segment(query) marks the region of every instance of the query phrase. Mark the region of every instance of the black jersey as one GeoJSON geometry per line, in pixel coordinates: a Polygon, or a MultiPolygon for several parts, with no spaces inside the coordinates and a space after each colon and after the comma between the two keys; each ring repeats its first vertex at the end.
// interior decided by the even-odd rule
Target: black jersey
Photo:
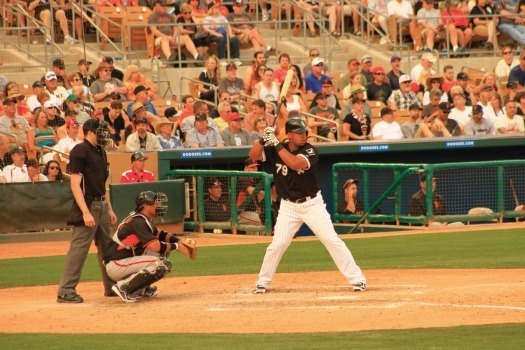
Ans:
{"type": "Polygon", "coordinates": [[[282,145],[294,155],[299,155],[304,157],[308,163],[308,168],[297,170],[290,169],[279,156],[274,147],[265,147],[265,159],[271,162],[274,166],[273,172],[274,180],[277,192],[283,199],[293,201],[307,197],[313,197],[321,190],[317,178],[317,174],[318,152],[315,147],[308,143],[292,152],[287,144],[282,145]]]}
{"type": "Polygon", "coordinates": [[[114,260],[119,260],[135,256],[143,255],[148,245],[157,240],[157,229],[151,220],[141,214],[135,214],[125,219],[121,224],[115,234],[116,238],[115,242],[119,242],[122,244],[115,244],[111,247],[111,251],[108,255],[107,261],[114,260]]]}
{"type": "Polygon", "coordinates": [[[83,177],[83,186],[85,189],[85,195],[93,197],[100,197],[105,195],[105,184],[109,174],[109,164],[107,161],[107,156],[105,150],[99,146],[93,146],[88,140],[84,140],[84,142],[80,143],[73,148],[70,153],[70,170],[72,174],[81,174],[83,177]]]}

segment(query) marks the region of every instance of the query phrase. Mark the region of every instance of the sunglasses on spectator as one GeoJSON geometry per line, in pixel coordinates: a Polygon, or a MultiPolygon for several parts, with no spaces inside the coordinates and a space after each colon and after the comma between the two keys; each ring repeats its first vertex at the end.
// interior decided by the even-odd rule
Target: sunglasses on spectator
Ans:
{"type": "Polygon", "coordinates": [[[507,55],[508,54],[512,54],[512,51],[504,51],[503,54],[507,55]]]}
{"type": "Polygon", "coordinates": [[[373,73],[376,75],[385,75],[385,73],[373,73]]]}
{"type": "Polygon", "coordinates": [[[80,103],[80,100],[79,99],[75,99],[71,101],[72,103],[76,104],[80,103]]]}
{"type": "Polygon", "coordinates": [[[222,100],[227,100],[225,101],[230,100],[231,100],[231,97],[223,97],[222,100]]]}
{"type": "Polygon", "coordinates": [[[314,66],[323,66],[323,65],[322,61],[321,63],[319,63],[316,65],[314,66]]]}
{"type": "Polygon", "coordinates": [[[259,122],[262,121],[266,121],[266,119],[264,118],[260,118],[256,120],[259,122]]]}
{"type": "Polygon", "coordinates": [[[57,170],[60,169],[56,166],[50,166],[49,169],[52,170],[57,170]]]}
{"type": "Polygon", "coordinates": [[[108,72],[112,72],[112,69],[104,69],[101,71],[108,72]]]}
{"type": "Polygon", "coordinates": [[[326,96],[321,96],[317,97],[317,100],[326,100],[327,99],[326,96]]]}
{"type": "Polygon", "coordinates": [[[182,12],[183,15],[187,15],[192,13],[191,12],[182,12]]]}
{"type": "Polygon", "coordinates": [[[79,78],[73,78],[75,79],[71,80],[76,82],[77,81],[81,81],[81,79],[79,78]]]}
{"type": "Polygon", "coordinates": [[[313,53],[309,55],[311,56],[309,57],[318,57],[321,55],[319,53],[315,53],[317,54],[313,53]]]}

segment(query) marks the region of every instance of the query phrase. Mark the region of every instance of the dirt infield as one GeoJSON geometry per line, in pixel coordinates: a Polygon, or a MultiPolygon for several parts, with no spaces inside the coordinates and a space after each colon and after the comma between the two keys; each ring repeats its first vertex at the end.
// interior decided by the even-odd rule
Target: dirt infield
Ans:
{"type": "MultiPolygon", "coordinates": [[[[0,289],[0,315],[2,332],[53,333],[121,333],[125,327],[122,323],[131,320],[136,324],[135,331],[145,333],[268,333],[321,332],[419,328],[502,323],[525,322],[525,269],[437,269],[433,270],[366,270],[369,288],[365,293],[352,293],[339,271],[322,272],[278,273],[270,291],[262,296],[251,293],[256,278],[256,274],[197,277],[175,277],[158,282],[159,296],[148,300],[142,299],[133,304],[125,304],[118,298],[103,297],[101,283],[81,283],[77,290],[85,299],[84,304],[72,305],[55,303],[57,285],[22,288],[0,289]],[[165,321],[159,326],[158,320],[170,320],[168,328],[165,321]]],[[[13,251],[19,257],[21,247],[27,256],[35,256],[65,254],[68,242],[48,242],[39,244],[23,243],[1,244],[0,258],[13,257],[13,251]]],[[[269,237],[208,236],[198,237],[199,246],[269,242],[269,237]]]]}

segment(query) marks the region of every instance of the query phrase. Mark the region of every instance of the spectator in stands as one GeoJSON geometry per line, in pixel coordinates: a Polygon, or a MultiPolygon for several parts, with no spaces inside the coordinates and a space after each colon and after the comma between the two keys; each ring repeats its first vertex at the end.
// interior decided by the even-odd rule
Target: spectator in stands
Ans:
{"type": "Polygon", "coordinates": [[[388,107],[381,108],[380,115],[383,120],[375,124],[372,130],[372,138],[375,140],[397,140],[403,138],[403,134],[400,126],[395,120],[394,111],[388,107]]]}
{"type": "Polygon", "coordinates": [[[508,101],[505,107],[505,114],[497,118],[494,124],[496,129],[496,134],[505,134],[522,133],[525,131],[524,122],[522,116],[517,114],[517,103],[514,101],[508,101]]]}
{"type": "Polygon", "coordinates": [[[308,127],[312,130],[312,134],[316,134],[329,139],[333,141],[337,141],[337,131],[340,124],[340,119],[338,110],[328,105],[327,96],[324,92],[320,92],[315,95],[314,100],[317,104],[309,110],[310,114],[327,119],[332,121],[332,122],[312,117],[308,117],[308,127]]]}
{"type": "MultiPolygon", "coordinates": [[[[322,80],[321,85],[322,83],[322,88],[321,92],[323,92],[327,99],[328,105],[330,107],[334,108],[341,111],[341,107],[337,98],[337,97],[334,92],[333,83],[331,79],[329,78],[325,78],[327,79],[322,80]]],[[[311,102],[310,108],[312,108],[316,106],[316,102],[315,100],[311,102]]]]}
{"type": "MultiPolygon", "coordinates": [[[[118,69],[114,67],[114,60],[112,57],[108,56],[104,56],[101,61],[107,63],[109,68],[111,71],[111,78],[117,79],[122,82],[124,78],[124,73],[118,69]]],[[[94,74],[98,77],[98,71],[94,74]]],[[[100,64],[99,67],[100,69],[100,64]]]]}
{"type": "Polygon", "coordinates": [[[145,169],[145,162],[149,158],[141,151],[135,151],[131,157],[131,162],[132,166],[130,170],[123,172],[121,176],[121,184],[129,183],[148,182],[155,181],[155,175],[151,172],[145,169]]]}
{"type": "Polygon", "coordinates": [[[485,74],[480,82],[477,87],[474,88],[473,93],[478,97],[481,92],[485,87],[489,86],[493,88],[494,92],[501,92],[501,87],[499,82],[499,78],[493,73],[489,73],[491,72],[485,74]]]}
{"type": "Polygon", "coordinates": [[[233,32],[239,40],[240,44],[247,44],[251,43],[255,52],[264,51],[267,57],[271,54],[275,54],[275,50],[269,45],[267,43],[263,36],[252,21],[252,18],[247,14],[246,14],[244,9],[246,5],[243,0],[235,0],[233,4],[233,13],[229,14],[227,18],[233,32]]]}
{"type": "Polygon", "coordinates": [[[178,33],[178,26],[176,26],[176,20],[174,16],[166,11],[166,0],[157,0],[156,5],[152,13],[148,18],[148,25],[155,37],[155,45],[160,46],[163,53],[168,61],[170,61],[172,57],[172,53],[170,45],[179,45],[186,48],[197,62],[202,59],[197,50],[194,44],[188,35],[178,33]]]}
{"type": "MultiPolygon", "coordinates": [[[[350,82],[343,90],[343,94],[349,96],[351,93],[351,91],[354,87],[363,85],[363,89],[364,87],[365,86],[361,83],[367,80],[362,77],[362,76],[360,72],[354,72],[350,74],[349,78],[349,82],[350,82]]],[[[363,98],[367,100],[367,98],[366,88],[363,93],[363,98]]]]}
{"type": "Polygon", "coordinates": [[[60,110],[58,106],[53,101],[49,100],[44,103],[44,108],[46,115],[47,113],[48,125],[56,131],[61,126],[65,125],[65,121],[60,115],[60,110]]]}
{"type": "MultiPolygon", "coordinates": [[[[421,189],[417,192],[410,198],[409,207],[409,216],[423,216],[427,214],[426,207],[426,196],[427,190],[426,183],[427,177],[425,173],[422,173],[419,180],[421,189]]],[[[444,200],[442,196],[436,193],[436,190],[438,178],[432,178],[432,205],[433,203],[432,214],[435,215],[447,215],[446,205],[444,200]]]]}
{"type": "Polygon", "coordinates": [[[67,136],[67,130],[66,126],[69,121],[77,121],[77,115],[75,111],[73,110],[67,110],[64,114],[66,124],[60,127],[55,131],[56,133],[57,139],[60,140],[65,137],[67,136]]]}
{"type": "Polygon", "coordinates": [[[152,122],[158,121],[158,114],[152,102],[152,99],[149,94],[149,88],[143,85],[140,85],[134,88],[133,94],[135,95],[135,101],[128,104],[126,111],[127,115],[131,115],[133,107],[136,103],[140,103],[146,110],[147,118],[149,123],[154,123],[152,122]]]}
{"type": "MultiPolygon", "coordinates": [[[[274,77],[277,82],[282,83],[284,80],[286,76],[288,69],[290,69],[291,64],[291,60],[290,56],[286,53],[281,53],[278,57],[279,67],[274,70],[274,77]]],[[[266,65],[266,62],[262,63],[266,65]]]]}
{"type": "MultiPolygon", "coordinates": [[[[357,187],[359,181],[356,179],[349,179],[343,184],[344,197],[344,201],[338,203],[338,207],[337,212],[341,214],[363,215],[364,211],[363,201],[357,199],[358,188],[357,187]]],[[[349,223],[349,220],[343,220],[344,223],[349,223]]]]}
{"type": "Polygon", "coordinates": [[[159,121],[155,127],[156,134],[162,148],[165,149],[182,149],[184,148],[180,139],[180,137],[174,135],[175,128],[174,127],[174,123],[170,121],[167,117],[161,117],[159,121]]]}
{"type": "MultiPolygon", "coordinates": [[[[303,100],[304,102],[304,95],[306,91],[305,88],[305,84],[303,79],[302,76],[300,68],[297,65],[293,64],[289,67],[294,71],[295,75],[291,82],[290,87],[292,94],[296,94],[300,96],[303,100]]],[[[275,70],[274,72],[274,78],[275,76],[275,70]]]]}
{"type": "MultiPolygon", "coordinates": [[[[507,93],[504,97],[503,100],[503,105],[507,105],[505,104],[510,100],[515,100],[516,97],[518,92],[517,93],[518,83],[515,81],[508,81],[506,86],[507,88],[507,93]]],[[[522,110],[520,110],[520,106],[518,105],[518,114],[523,115],[524,115],[522,110]]],[[[517,100],[518,104],[520,104],[519,103],[517,100]]]]}
{"type": "Polygon", "coordinates": [[[213,55],[207,58],[205,69],[200,73],[199,78],[200,83],[198,84],[199,98],[203,100],[209,101],[215,103],[216,95],[217,88],[221,79],[221,74],[219,65],[219,61],[217,57],[213,55]]]}
{"type": "Polygon", "coordinates": [[[256,51],[253,56],[254,58],[249,66],[247,67],[243,81],[245,86],[248,93],[251,94],[251,89],[256,84],[252,84],[252,80],[255,78],[259,78],[258,69],[261,65],[262,66],[266,67],[266,57],[262,51],[256,51]]]}
{"type": "Polygon", "coordinates": [[[452,107],[451,103],[445,102],[441,102],[438,106],[437,113],[430,117],[425,122],[421,124],[417,133],[415,137],[446,137],[457,136],[461,135],[461,129],[456,121],[448,118],[452,107]]]}
{"type": "Polygon", "coordinates": [[[421,106],[419,99],[415,93],[410,90],[411,81],[409,75],[403,74],[399,79],[400,89],[393,92],[390,96],[388,100],[388,105],[395,110],[408,110],[411,105],[416,104],[419,106],[421,106]]]}
{"type": "Polygon", "coordinates": [[[380,101],[386,103],[392,92],[390,85],[384,82],[385,78],[385,71],[381,66],[377,66],[372,69],[372,72],[374,77],[374,81],[367,84],[366,87],[368,99],[370,101],[380,101]]]}
{"type": "Polygon", "coordinates": [[[0,134],[0,170],[4,168],[4,166],[8,164],[7,163],[11,161],[9,151],[10,151],[9,146],[9,139],[6,135],[2,134],[0,134]]]}
{"type": "Polygon", "coordinates": [[[58,181],[62,181],[66,180],[66,176],[63,173],[58,162],[54,160],[51,160],[46,163],[43,173],[47,178],[50,182],[58,181]]]}
{"type": "MultiPolygon", "coordinates": [[[[251,135],[251,139],[253,143],[258,142],[262,138],[264,134],[264,130],[268,125],[266,117],[263,116],[261,117],[254,118],[251,124],[251,128],[250,129],[252,130],[251,135]]],[[[248,125],[247,123],[244,124],[248,125]]]]}
{"type": "Polygon", "coordinates": [[[496,23],[495,25],[494,21],[498,19],[492,16],[495,12],[491,1],[485,0],[476,0],[476,5],[471,8],[470,15],[477,17],[469,18],[472,24],[473,30],[473,34],[477,36],[487,37],[487,40],[483,42],[483,46],[491,50],[498,50],[495,44],[496,23]]]}
{"type": "Polygon", "coordinates": [[[465,135],[470,135],[468,136],[477,135],[493,135],[496,131],[495,127],[494,127],[493,123],[483,117],[483,108],[479,105],[474,105],[472,108],[471,118],[467,121],[464,127],[464,131],[465,135]]]}
{"type": "Polygon", "coordinates": [[[81,101],[79,97],[73,94],[70,94],[67,98],[63,105],[63,110],[65,115],[69,112],[74,112],[77,121],[81,124],[83,124],[83,123],[91,118],[89,114],[85,111],[80,108],[81,101]]]}
{"type": "MultiPolygon", "coordinates": [[[[438,34],[443,31],[443,25],[440,21],[440,15],[439,11],[434,8],[433,0],[424,0],[422,8],[418,10],[417,15],[417,22],[421,29],[421,36],[425,41],[426,47],[425,51],[431,52],[434,50],[434,46],[435,40],[438,34]]],[[[458,48],[457,43],[457,34],[455,30],[450,33],[451,44],[452,42],[456,49],[458,48]],[[451,41],[453,38],[455,39],[455,43],[451,41]]],[[[452,29],[456,29],[452,26],[451,27],[452,29]]]]}
{"type": "Polygon", "coordinates": [[[418,103],[413,103],[415,104],[410,105],[408,110],[410,119],[401,126],[401,130],[403,134],[404,138],[414,138],[420,126],[420,122],[417,121],[420,117],[422,109],[418,103]]]}
{"type": "Polygon", "coordinates": [[[54,40],[51,36],[51,29],[54,20],[58,23],[64,36],[64,43],[70,45],[75,44],[74,38],[69,35],[69,28],[66,16],[64,10],[61,8],[57,8],[55,2],[54,12],[51,11],[51,0],[33,0],[28,2],[27,10],[35,18],[43,22],[45,30],[45,38],[46,44],[50,44],[54,40]]]}
{"type": "Polygon", "coordinates": [[[4,167],[3,169],[3,173],[8,183],[15,182],[29,182],[31,181],[28,175],[27,168],[25,163],[26,154],[24,148],[19,146],[15,146],[11,148],[10,152],[13,163],[4,167]]]}
{"type": "Polygon", "coordinates": [[[213,119],[214,122],[217,126],[219,131],[221,131],[221,132],[228,127],[229,119],[229,117],[232,112],[231,105],[227,102],[220,102],[217,108],[219,115],[218,117],[213,119]]]}
{"type": "MultiPolygon", "coordinates": [[[[265,68],[263,80],[254,87],[252,95],[255,99],[261,99],[266,102],[277,104],[278,98],[279,98],[280,90],[278,83],[274,82],[273,69],[269,68],[265,68]]],[[[270,108],[270,112],[272,112],[273,108],[270,108]]]]}
{"type": "Polygon", "coordinates": [[[37,97],[44,91],[44,85],[39,79],[32,84],[33,95],[28,96],[26,100],[26,104],[27,104],[29,109],[31,112],[36,108],[41,106],[40,102],[39,102],[37,97]]]}
{"type": "Polygon", "coordinates": [[[371,71],[373,63],[373,58],[369,55],[364,55],[361,61],[361,70],[360,72],[361,76],[361,80],[360,84],[364,86],[366,86],[368,83],[373,82],[374,78],[372,73],[371,71]]]}
{"type": "MultiPolygon", "coordinates": [[[[284,97],[283,103],[279,112],[280,115],[284,116],[287,121],[288,116],[291,111],[307,112],[308,110],[307,106],[305,105],[304,101],[299,93],[294,90],[290,88],[284,97]]],[[[295,74],[293,79],[292,77],[292,83],[297,80],[295,74]]],[[[282,83],[281,86],[282,88],[282,83]]]]}
{"type": "MultiPolygon", "coordinates": [[[[436,62],[437,58],[431,53],[424,53],[422,56],[421,61],[419,64],[413,67],[410,74],[412,81],[418,82],[420,79],[421,72],[424,72],[422,71],[427,70],[433,75],[437,73],[432,69],[433,64],[436,62]]],[[[392,3],[395,1],[391,1],[390,3],[392,3]]],[[[398,1],[396,0],[395,0],[396,3],[398,1]]]]}
{"type": "MultiPolygon", "coordinates": [[[[468,85],[469,78],[467,74],[463,72],[459,72],[456,77],[456,79],[457,87],[461,87],[465,96],[466,100],[466,104],[467,106],[471,106],[473,105],[473,101],[475,102],[477,101],[473,94],[473,90],[469,84],[468,85]]],[[[454,88],[452,88],[447,95],[448,97],[448,102],[451,103],[453,102],[453,97],[452,99],[451,93],[454,88]]]]}
{"type": "Polygon", "coordinates": [[[494,93],[494,88],[488,85],[486,86],[485,86],[481,92],[479,101],[476,103],[483,107],[484,117],[489,120],[493,123],[495,123],[496,119],[496,115],[490,103],[490,99],[494,93]]]}
{"type": "Polygon", "coordinates": [[[108,123],[110,131],[110,137],[114,140],[115,145],[119,146],[124,139],[125,141],[125,133],[126,125],[129,124],[129,119],[123,111],[123,106],[122,102],[118,101],[112,101],[109,106],[109,109],[103,111],[104,120],[108,123]]]}
{"type": "MultiPolygon", "coordinates": [[[[75,146],[83,141],[84,137],[83,131],[79,123],[70,119],[65,125],[66,129],[67,135],[66,137],[60,139],[57,144],[53,148],[57,151],[69,154],[75,146]]],[[[45,155],[44,160],[49,159],[55,159],[58,155],[58,158],[68,164],[69,164],[69,157],[63,154],[52,152],[45,155]]]]}
{"type": "Polygon", "coordinates": [[[322,80],[329,78],[322,73],[324,64],[323,60],[319,58],[315,58],[312,62],[312,73],[311,73],[305,77],[306,89],[307,93],[316,93],[321,92],[322,88],[322,80]]]}
{"type": "Polygon", "coordinates": [[[432,119],[436,117],[439,110],[439,105],[441,98],[442,94],[441,90],[438,89],[434,89],[430,91],[430,100],[429,104],[423,106],[423,110],[422,117],[425,118],[432,118],[432,119]]]}
{"type": "Polygon", "coordinates": [[[255,87],[256,86],[261,83],[264,79],[264,73],[267,68],[264,64],[256,67],[254,71],[253,72],[253,76],[248,79],[250,85],[248,86],[245,84],[247,94],[252,95],[255,87]]]}
{"type": "Polygon", "coordinates": [[[517,104],[518,108],[517,110],[517,114],[520,115],[525,116],[525,91],[519,91],[521,92],[517,92],[514,98],[515,99],[508,99],[510,100],[514,100],[517,104]]]}
{"type": "Polygon", "coordinates": [[[44,175],[40,172],[40,166],[39,162],[35,159],[29,159],[27,163],[27,169],[28,175],[32,183],[39,182],[46,182],[50,180],[44,175]]]}
{"type": "Polygon", "coordinates": [[[228,127],[221,131],[220,135],[224,142],[225,146],[251,146],[252,144],[250,134],[247,130],[242,127],[243,121],[244,123],[244,118],[237,113],[231,113],[228,117],[228,127]]]}
{"type": "Polygon", "coordinates": [[[111,77],[112,71],[110,64],[104,61],[100,63],[100,64],[97,70],[98,79],[94,81],[90,87],[90,91],[93,97],[96,102],[110,102],[113,100],[119,100],[124,103],[126,100],[125,96],[128,92],[128,90],[125,86],[120,80],[111,77]]]}
{"type": "Polygon", "coordinates": [[[364,113],[364,100],[353,96],[352,102],[353,106],[352,112],[345,117],[343,124],[343,134],[351,140],[366,140],[370,139],[371,123],[370,117],[364,113]]]}
{"type": "Polygon", "coordinates": [[[91,91],[87,96],[83,91],[83,87],[78,86],[74,86],[72,90],[72,94],[73,94],[79,98],[80,102],[80,110],[87,113],[89,115],[90,115],[95,111],[95,107],[92,103],[93,99],[92,100],[91,91]]]}
{"type": "Polygon", "coordinates": [[[346,95],[346,92],[343,92],[343,97],[346,102],[342,109],[341,116],[348,116],[353,110],[353,105],[352,101],[354,97],[356,97],[364,101],[364,105],[363,110],[364,114],[368,115],[368,116],[372,115],[371,112],[371,107],[366,100],[365,96],[366,88],[359,84],[360,85],[351,85],[351,89],[348,89],[348,95],[346,95]]]}
{"type": "MultiPolygon", "coordinates": [[[[497,64],[495,68],[495,74],[500,78],[509,77],[512,69],[520,64],[520,60],[514,57],[512,49],[510,46],[504,46],[502,50],[502,58],[497,64]]],[[[485,1],[487,0],[480,0],[485,1]]]]}
{"type": "MultiPolygon", "coordinates": [[[[372,16],[372,23],[375,25],[379,24],[380,28],[384,31],[386,38],[390,37],[388,19],[388,13],[387,6],[388,0],[368,0],[368,8],[372,11],[369,11],[370,16],[372,16]]],[[[379,42],[379,45],[383,45],[387,44],[388,40],[382,37],[379,42]]]]}
{"type": "Polygon", "coordinates": [[[464,127],[471,115],[472,111],[472,106],[466,106],[466,99],[464,94],[456,94],[453,99],[454,107],[449,114],[449,118],[455,120],[458,124],[463,131],[464,127]]]}
{"type": "Polygon", "coordinates": [[[185,139],[186,147],[190,148],[222,147],[225,146],[221,136],[218,131],[214,128],[208,126],[208,118],[206,114],[202,113],[196,115],[195,118],[194,127],[187,131],[187,134],[185,139]]]}
{"type": "Polygon", "coordinates": [[[401,71],[401,59],[398,55],[393,55],[390,60],[391,64],[391,70],[386,74],[385,78],[385,82],[387,82],[390,86],[393,92],[400,89],[399,79],[402,75],[406,74],[401,71]]]}
{"type": "Polygon", "coordinates": [[[45,146],[49,147],[53,147],[58,141],[58,139],[55,131],[52,127],[48,126],[48,119],[47,112],[41,108],[37,108],[33,113],[34,119],[34,127],[28,130],[28,152],[36,154],[38,157],[44,153],[48,152],[50,151],[43,148],[45,146]]]}
{"type": "Polygon", "coordinates": [[[67,90],[68,94],[68,96],[72,94],[73,94],[73,87],[77,86],[82,87],[82,91],[88,96],[90,96],[90,91],[88,87],[84,85],[83,84],[82,78],[78,72],[74,72],[68,76],[68,80],[71,86],[71,88],[67,90]]]}
{"type": "Polygon", "coordinates": [[[181,126],[185,118],[190,117],[188,116],[194,115],[194,109],[195,99],[190,95],[186,95],[182,97],[181,101],[183,105],[183,108],[179,116],[179,124],[181,124],[181,126]]]}
{"type": "Polygon", "coordinates": [[[27,142],[27,132],[30,128],[28,121],[23,117],[17,114],[17,104],[19,99],[21,95],[14,93],[13,94],[4,99],[2,103],[4,110],[4,115],[0,119],[0,131],[7,133],[14,137],[9,137],[9,142],[14,145],[16,141],[18,145],[25,146],[27,142]]]}
{"type": "Polygon", "coordinates": [[[158,151],[163,150],[155,134],[151,133],[147,131],[148,123],[146,119],[137,117],[133,123],[136,129],[136,131],[129,135],[126,140],[126,151],[137,151],[141,150],[152,151],[158,151]]]}
{"type": "Polygon", "coordinates": [[[468,44],[472,38],[473,34],[472,30],[469,26],[469,21],[466,16],[469,14],[470,10],[467,5],[467,1],[463,0],[460,4],[453,1],[445,1],[443,5],[444,11],[441,12],[442,21],[447,27],[447,31],[450,38],[450,42],[452,45],[453,53],[466,53],[468,44]]]}
{"type": "Polygon", "coordinates": [[[255,133],[254,125],[261,125],[254,122],[257,120],[263,118],[266,120],[266,125],[271,125],[275,117],[266,111],[266,105],[264,101],[259,99],[252,102],[251,107],[251,113],[245,116],[245,120],[244,127],[250,134],[253,130],[255,133]]]}
{"type": "Polygon", "coordinates": [[[230,220],[230,204],[228,200],[222,197],[222,187],[223,185],[219,179],[214,179],[210,181],[207,187],[208,188],[209,196],[204,202],[205,220],[213,222],[224,222],[230,220]]]}
{"type": "Polygon", "coordinates": [[[52,71],[50,71],[45,74],[44,82],[46,86],[45,90],[49,93],[52,100],[56,102],[57,105],[62,105],[68,95],[67,90],[63,86],[59,86],[56,73],[52,71]]]}
{"type": "Polygon", "coordinates": [[[77,66],[78,68],[78,72],[82,80],[83,85],[87,86],[89,88],[91,85],[96,79],[94,76],[89,73],[89,69],[92,64],[92,62],[85,59],[80,59],[77,66]]]}
{"type": "Polygon", "coordinates": [[[210,42],[208,35],[202,28],[203,27],[194,25],[196,23],[202,23],[202,20],[193,17],[191,4],[187,3],[183,3],[180,7],[180,14],[177,18],[177,23],[185,24],[180,29],[181,34],[188,35],[194,44],[198,53],[200,57],[205,57],[208,53],[210,42]]]}
{"type": "Polygon", "coordinates": [[[448,93],[452,87],[456,85],[457,84],[455,80],[454,79],[454,70],[453,66],[450,65],[446,65],[443,69],[443,77],[444,79],[442,85],[442,89],[445,94],[447,94],[447,99],[448,97],[448,93]]]}
{"type": "Polygon", "coordinates": [[[520,53],[519,65],[516,66],[511,69],[509,75],[509,81],[516,81],[523,89],[525,86],[525,50],[520,53]]]}
{"type": "Polygon", "coordinates": [[[226,77],[221,79],[218,90],[221,91],[226,91],[230,94],[229,99],[230,104],[237,104],[238,108],[245,103],[245,97],[239,96],[245,93],[245,88],[244,83],[242,79],[236,76],[237,70],[236,64],[229,62],[226,67],[226,77]]]}
{"type": "Polygon", "coordinates": [[[220,12],[219,7],[221,5],[213,1],[208,4],[208,13],[203,22],[203,29],[209,33],[210,42],[216,42],[218,46],[218,55],[219,59],[223,59],[227,58],[227,53],[226,48],[229,44],[230,57],[234,59],[234,63],[238,66],[242,65],[240,58],[240,44],[239,40],[234,34],[228,21],[220,12]]]}
{"type": "Polygon", "coordinates": [[[515,42],[521,46],[525,45],[525,27],[523,24],[525,23],[525,19],[519,15],[520,11],[520,2],[516,2],[509,0],[502,0],[495,3],[495,10],[499,17],[499,24],[497,28],[500,32],[505,34],[512,38],[515,42]]]}
{"type": "Polygon", "coordinates": [[[501,116],[505,115],[503,99],[499,93],[495,93],[491,96],[490,100],[490,104],[493,110],[496,117],[496,119],[501,116]]]}
{"type": "Polygon", "coordinates": [[[342,75],[341,76],[338,81],[338,90],[341,91],[347,86],[350,85],[350,76],[354,73],[359,73],[359,69],[360,63],[357,59],[353,58],[351,58],[347,63],[347,73],[346,73],[342,75]]]}
{"type": "MultiPolygon", "coordinates": [[[[319,50],[315,49],[310,49],[309,54],[309,58],[310,62],[306,64],[303,68],[303,76],[305,77],[309,75],[313,70],[312,68],[313,62],[316,58],[317,59],[323,62],[323,66],[322,73],[325,75],[330,77],[331,75],[330,71],[330,67],[325,63],[323,59],[320,58],[320,55],[319,50]]],[[[286,76],[286,72],[284,72],[284,76],[286,76]]]]}
{"type": "MultiPolygon", "coordinates": [[[[406,0],[392,0],[387,5],[387,12],[389,19],[389,30],[391,38],[391,42],[394,43],[398,42],[396,38],[399,34],[399,28],[409,28],[410,35],[414,43],[416,52],[421,50],[421,40],[417,26],[412,6],[410,2],[406,0]]],[[[417,80],[417,76],[415,79],[412,75],[412,80],[417,80]]]]}
{"type": "Polygon", "coordinates": [[[147,89],[147,93],[151,99],[155,99],[159,91],[158,86],[145,77],[144,74],[140,73],[138,66],[132,64],[127,67],[124,73],[123,83],[127,87],[128,91],[125,98],[129,101],[132,101],[136,99],[134,91],[138,86],[143,86],[147,89]]]}
{"type": "MultiPolygon", "coordinates": [[[[56,58],[52,61],[52,65],[51,70],[55,73],[57,77],[58,85],[67,89],[71,87],[66,70],[65,69],[65,64],[63,59],[61,58],[56,58]]],[[[44,75],[41,79],[44,83],[45,79],[45,76],[44,75]]]]}
{"type": "MultiPolygon", "coordinates": [[[[301,21],[301,18],[304,12],[304,19],[306,20],[306,24],[309,30],[309,37],[316,37],[317,33],[315,29],[315,24],[313,15],[310,13],[319,11],[319,3],[312,0],[296,0],[297,4],[308,11],[301,11],[298,7],[294,7],[295,18],[297,22],[292,33],[295,37],[302,26],[304,22],[301,21]],[[299,27],[296,25],[299,24],[299,27]]],[[[307,75],[305,72],[305,76],[307,75]]]]}
{"type": "Polygon", "coordinates": [[[442,91],[442,95],[440,99],[440,102],[448,102],[448,98],[447,94],[444,93],[442,87],[444,80],[444,78],[440,76],[436,75],[431,75],[426,78],[425,86],[426,86],[422,101],[423,105],[426,105],[430,103],[430,91],[435,90],[433,89],[438,89],[442,91]]]}
{"type": "Polygon", "coordinates": [[[212,118],[210,116],[209,110],[206,104],[201,101],[197,101],[194,105],[193,111],[193,115],[189,116],[190,117],[185,118],[181,124],[181,131],[185,137],[187,135],[188,131],[194,128],[196,119],[195,116],[199,115],[203,115],[203,114],[207,116],[207,127],[213,128],[219,134],[219,129],[212,118]]]}
{"type": "Polygon", "coordinates": [[[342,11],[342,7],[340,1],[321,1],[317,4],[319,4],[319,11],[323,16],[328,17],[330,34],[335,37],[341,37],[342,11]]]}
{"type": "Polygon", "coordinates": [[[194,20],[199,23],[202,23],[206,15],[207,6],[206,2],[202,2],[199,0],[188,0],[188,4],[190,4],[191,8],[191,13],[194,20]]]}

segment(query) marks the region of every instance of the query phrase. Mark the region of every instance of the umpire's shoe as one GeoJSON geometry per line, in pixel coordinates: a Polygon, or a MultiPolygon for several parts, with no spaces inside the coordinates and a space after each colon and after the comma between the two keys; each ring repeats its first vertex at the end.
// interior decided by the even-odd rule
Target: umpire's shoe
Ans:
{"type": "Polygon", "coordinates": [[[57,297],[57,302],[60,303],[81,303],[83,302],[83,298],[75,292],[71,292],[64,295],[60,296],[57,297]]]}
{"type": "Polygon", "coordinates": [[[127,303],[135,302],[138,300],[133,295],[129,294],[119,288],[118,284],[114,284],[116,285],[113,285],[112,289],[123,301],[127,303]]]}
{"type": "Polygon", "coordinates": [[[261,285],[257,285],[254,291],[252,292],[255,294],[263,294],[267,292],[267,288],[261,285]]]}
{"type": "Polygon", "coordinates": [[[356,292],[361,292],[367,290],[366,283],[360,282],[352,285],[353,287],[353,291],[356,292]]]}

